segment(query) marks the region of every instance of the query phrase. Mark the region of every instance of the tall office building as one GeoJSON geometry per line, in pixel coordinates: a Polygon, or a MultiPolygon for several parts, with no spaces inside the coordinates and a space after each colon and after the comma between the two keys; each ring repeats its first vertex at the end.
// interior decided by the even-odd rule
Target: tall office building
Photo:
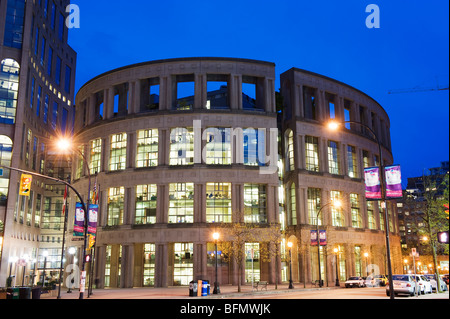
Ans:
{"type": "MultiPolygon", "coordinates": [[[[53,152],[51,148],[54,137],[72,131],[74,114],[74,86],[76,62],[76,54],[68,44],[68,30],[65,23],[68,0],[6,0],[0,2],[0,158],[0,164],[60,178],[68,178],[68,167],[70,163],[53,152]]],[[[48,254],[46,266],[48,276],[59,270],[63,221],[62,204],[64,193],[64,187],[45,179],[34,177],[28,197],[19,195],[19,184],[21,173],[3,169],[0,179],[0,219],[2,227],[0,231],[0,286],[4,286],[8,277],[12,277],[12,284],[21,285],[40,280],[37,275],[44,266],[44,254],[48,254]]]]}

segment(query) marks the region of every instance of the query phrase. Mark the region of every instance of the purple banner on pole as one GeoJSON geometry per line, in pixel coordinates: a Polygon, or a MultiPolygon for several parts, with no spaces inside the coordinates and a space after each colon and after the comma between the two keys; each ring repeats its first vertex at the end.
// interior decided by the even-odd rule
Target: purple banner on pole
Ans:
{"type": "MultiPolygon", "coordinates": [[[[327,239],[326,230],[319,230],[319,237],[320,245],[323,246],[327,245],[327,239]]],[[[317,244],[317,230],[311,230],[310,232],[311,244],[312,246],[316,246],[317,244]]]]}
{"type": "Polygon", "coordinates": [[[377,200],[381,199],[381,188],[379,172],[379,168],[377,167],[370,167],[364,169],[365,183],[365,187],[366,199],[373,200],[377,200]]]}
{"type": "Polygon", "coordinates": [[[85,216],[83,208],[81,203],[76,203],[75,216],[74,226],[73,235],[75,237],[83,237],[84,235],[84,220],[85,216]]]}
{"type": "Polygon", "coordinates": [[[93,235],[95,238],[96,234],[97,221],[98,211],[98,205],[95,205],[91,204],[90,206],[89,204],[89,209],[88,228],[88,234],[93,235]]]}
{"type": "Polygon", "coordinates": [[[402,195],[401,174],[401,169],[400,165],[394,165],[390,166],[386,166],[385,168],[386,186],[386,198],[402,198],[403,193],[402,195]]]}

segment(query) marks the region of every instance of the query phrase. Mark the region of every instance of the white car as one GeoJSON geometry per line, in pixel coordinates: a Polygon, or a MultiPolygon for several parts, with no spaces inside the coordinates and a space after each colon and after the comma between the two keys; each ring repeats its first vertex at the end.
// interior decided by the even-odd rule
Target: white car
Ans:
{"type": "Polygon", "coordinates": [[[357,287],[365,287],[365,281],[362,277],[356,276],[352,277],[349,277],[347,281],[345,282],[345,286],[346,288],[357,287]]]}
{"type": "MultiPolygon", "coordinates": [[[[435,291],[436,291],[437,287],[436,276],[435,274],[428,274],[424,275],[429,281],[432,287],[432,290],[435,291]]],[[[445,282],[444,282],[442,278],[441,279],[440,281],[441,291],[447,291],[447,286],[445,282]]]]}
{"type": "MultiPolygon", "coordinates": [[[[411,296],[414,296],[416,291],[416,282],[413,275],[406,274],[404,275],[394,275],[392,276],[394,295],[400,294],[407,294],[411,296]]],[[[386,285],[386,295],[390,297],[390,290],[389,286],[391,285],[386,285]]]]}
{"type": "Polygon", "coordinates": [[[418,282],[420,290],[420,293],[423,294],[432,293],[432,285],[424,275],[420,275],[416,274],[415,277],[417,282],[418,282]]]}

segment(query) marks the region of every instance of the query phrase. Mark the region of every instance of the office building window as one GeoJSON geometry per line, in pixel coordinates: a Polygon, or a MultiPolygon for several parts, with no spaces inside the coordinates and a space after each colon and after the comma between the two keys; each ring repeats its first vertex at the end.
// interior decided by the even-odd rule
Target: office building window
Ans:
{"type": "Polygon", "coordinates": [[[117,226],[123,224],[124,200],[124,194],[125,190],[124,187],[112,187],[114,188],[109,188],[108,192],[107,211],[107,226],[117,226]]]}
{"type": "Polygon", "coordinates": [[[351,192],[350,197],[351,214],[352,222],[352,227],[357,228],[362,228],[362,217],[360,207],[360,197],[358,194],[352,193],[351,192]]]}
{"type": "Polygon", "coordinates": [[[230,132],[230,128],[206,128],[206,164],[225,165],[231,164],[231,151],[230,132]]]}
{"type": "Polygon", "coordinates": [[[296,200],[296,190],[295,183],[292,183],[292,184],[289,190],[289,201],[290,221],[290,225],[297,225],[297,219],[296,200]]]}
{"type": "Polygon", "coordinates": [[[72,71],[70,67],[66,65],[65,74],[65,83],[64,87],[66,92],[69,93],[70,93],[71,87],[71,71],[72,71]]]}
{"type": "Polygon", "coordinates": [[[169,185],[169,208],[168,219],[169,223],[194,223],[194,183],[173,183],[169,185]]]}
{"type": "Polygon", "coordinates": [[[5,124],[14,124],[15,122],[16,113],[18,96],[19,82],[19,78],[20,66],[15,60],[7,58],[1,61],[1,65],[0,76],[1,80],[0,85],[0,123],[5,124]]]}
{"type": "Polygon", "coordinates": [[[286,143],[287,147],[286,152],[286,157],[287,161],[286,163],[286,167],[288,171],[291,171],[295,169],[294,152],[294,134],[292,130],[289,130],[287,136],[286,143]]]}
{"type": "Polygon", "coordinates": [[[26,1],[12,0],[7,0],[6,13],[4,39],[4,45],[12,48],[21,49],[23,41],[24,18],[25,14],[25,5],[26,1]]]}
{"type": "Polygon", "coordinates": [[[171,130],[170,137],[170,165],[190,165],[194,164],[194,135],[193,128],[175,128],[171,130]]]}
{"type": "Polygon", "coordinates": [[[385,230],[385,204],[380,201],[378,201],[379,212],[380,226],[380,230],[383,231],[385,230]]]}
{"type": "Polygon", "coordinates": [[[193,262],[194,264],[193,255],[193,243],[174,243],[174,264],[173,275],[174,273],[173,284],[176,286],[182,285],[187,286],[193,279],[193,262]]]}
{"type": "Polygon", "coordinates": [[[206,183],[206,221],[210,223],[216,222],[223,223],[230,223],[232,220],[231,195],[231,183],[206,183]]]}
{"type": "Polygon", "coordinates": [[[359,176],[358,166],[357,159],[356,148],[353,146],[348,145],[347,148],[347,152],[348,172],[348,176],[352,178],[358,178],[359,176]]]}
{"type": "Polygon", "coordinates": [[[306,157],[306,169],[309,171],[319,172],[319,161],[318,142],[318,138],[316,137],[307,136],[305,137],[306,157]]]}
{"type": "Polygon", "coordinates": [[[322,190],[318,188],[308,188],[307,192],[308,200],[307,205],[308,203],[308,211],[309,221],[310,225],[317,225],[317,222],[319,222],[319,225],[322,225],[323,216],[322,212],[320,217],[319,215],[319,219],[318,221],[317,214],[321,206],[321,196],[322,190]]]}
{"type": "Polygon", "coordinates": [[[376,222],[374,212],[374,208],[373,201],[367,201],[367,207],[368,221],[368,225],[369,229],[376,229],[376,222]]]}
{"type": "MultiPolygon", "coordinates": [[[[11,166],[12,153],[13,143],[9,137],[4,135],[0,135],[0,165],[11,166]]],[[[9,180],[10,174],[9,170],[3,169],[3,173],[0,177],[0,206],[5,206],[7,202],[9,185],[9,180]]]]}
{"type": "Polygon", "coordinates": [[[265,145],[265,131],[260,129],[247,128],[243,130],[244,152],[244,165],[253,166],[265,166],[265,156],[266,152],[265,145]]]}
{"type": "Polygon", "coordinates": [[[151,184],[147,185],[136,185],[136,199],[135,210],[136,208],[135,224],[152,224],[156,223],[157,191],[157,184],[151,184]]]}
{"type": "Polygon", "coordinates": [[[100,138],[93,140],[90,141],[90,158],[89,167],[91,174],[95,174],[101,171],[101,162],[102,144],[102,140],[103,139],[100,138]]]}
{"type": "MultiPolygon", "coordinates": [[[[342,208],[338,208],[331,206],[332,222],[332,226],[343,227],[345,226],[345,219],[344,214],[342,208]]],[[[337,191],[330,191],[330,198],[332,201],[335,200],[342,200],[342,196],[341,192],[337,191]]]]}
{"type": "Polygon", "coordinates": [[[339,151],[339,148],[337,142],[332,141],[328,141],[328,157],[329,173],[332,174],[339,175],[340,173],[339,151]]]}
{"type": "Polygon", "coordinates": [[[138,131],[137,136],[137,152],[136,167],[150,167],[158,165],[158,129],[148,129],[146,130],[142,130],[138,131]]]}
{"type": "Polygon", "coordinates": [[[110,161],[109,170],[112,171],[119,170],[123,170],[126,168],[126,164],[127,152],[126,153],[127,145],[127,133],[118,133],[120,134],[115,134],[110,137],[110,161]]]}
{"type": "Polygon", "coordinates": [[[370,167],[369,152],[365,150],[363,150],[363,164],[364,168],[370,167]]]}
{"type": "Polygon", "coordinates": [[[266,190],[266,185],[258,184],[244,184],[244,222],[249,223],[261,224],[262,223],[267,223],[267,213],[266,190]]]}
{"type": "Polygon", "coordinates": [[[143,254],[144,254],[143,277],[143,286],[146,287],[154,286],[155,282],[155,276],[156,244],[147,243],[145,244],[144,245],[144,250],[143,254]]]}

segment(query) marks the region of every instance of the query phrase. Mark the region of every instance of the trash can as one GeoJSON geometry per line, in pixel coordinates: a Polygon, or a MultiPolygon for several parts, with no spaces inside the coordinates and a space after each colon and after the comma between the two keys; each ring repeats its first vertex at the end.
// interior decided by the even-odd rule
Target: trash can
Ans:
{"type": "Polygon", "coordinates": [[[7,288],[7,299],[19,299],[19,288],[7,288]]]}
{"type": "Polygon", "coordinates": [[[19,287],[19,299],[31,299],[31,288],[29,287],[19,287]]]}
{"type": "Polygon", "coordinates": [[[32,290],[32,299],[40,299],[41,293],[41,287],[39,286],[35,287],[33,287],[32,290]]]}
{"type": "Polygon", "coordinates": [[[204,297],[202,296],[207,296],[208,292],[207,293],[208,287],[208,282],[206,281],[202,281],[202,292],[201,296],[204,297]]]}
{"type": "Polygon", "coordinates": [[[193,281],[191,281],[189,285],[189,296],[192,297],[196,297],[197,295],[198,286],[197,282],[193,281]]]}

